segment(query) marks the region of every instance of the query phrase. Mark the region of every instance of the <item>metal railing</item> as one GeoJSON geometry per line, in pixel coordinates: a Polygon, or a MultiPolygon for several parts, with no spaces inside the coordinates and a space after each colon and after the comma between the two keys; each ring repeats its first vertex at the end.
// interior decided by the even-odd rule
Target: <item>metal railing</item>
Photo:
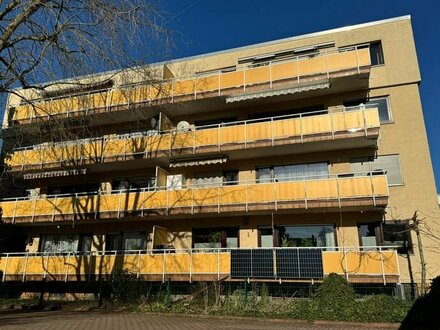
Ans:
{"type": "Polygon", "coordinates": [[[33,222],[37,216],[50,216],[53,222],[57,216],[93,214],[96,219],[100,213],[115,213],[117,218],[124,216],[125,212],[140,212],[140,216],[144,216],[144,212],[160,210],[182,212],[189,209],[192,215],[204,209],[208,212],[217,212],[250,211],[255,206],[276,210],[284,208],[286,203],[300,203],[306,210],[310,207],[317,207],[310,204],[328,201],[335,202],[337,207],[342,207],[345,200],[354,200],[371,199],[371,205],[376,207],[378,198],[385,197],[389,195],[386,175],[384,171],[373,171],[368,173],[322,174],[313,176],[287,177],[259,183],[254,180],[229,182],[221,182],[208,185],[206,183],[186,185],[179,187],[157,187],[152,191],[151,187],[140,189],[89,192],[70,194],[44,195],[32,197],[25,197],[7,198],[0,200],[3,219],[10,218],[14,223],[17,218],[27,217],[31,218],[33,222]]]}
{"type": "Polygon", "coordinates": [[[175,275],[186,275],[185,280],[197,280],[197,276],[211,275],[214,280],[231,279],[262,279],[282,281],[296,279],[319,280],[331,273],[337,273],[344,276],[349,280],[362,278],[367,282],[371,277],[380,278],[384,285],[389,281],[400,282],[400,270],[396,246],[343,247],[331,246],[318,247],[217,248],[170,249],[79,252],[75,251],[55,252],[17,252],[0,254],[0,269],[3,282],[10,280],[20,280],[24,282],[27,278],[38,277],[42,279],[53,278],[66,281],[82,279],[95,279],[97,275],[114,276],[119,272],[124,271],[139,278],[152,275],[164,281],[175,275]]]}
{"type": "Polygon", "coordinates": [[[96,108],[104,108],[107,113],[114,107],[129,106],[143,103],[150,104],[161,99],[165,99],[169,102],[173,102],[181,96],[189,96],[193,99],[203,98],[205,93],[210,93],[214,92],[216,96],[226,95],[230,89],[241,89],[244,94],[248,86],[262,84],[268,84],[271,89],[276,82],[292,79],[298,84],[314,75],[323,75],[329,78],[331,73],[349,69],[353,69],[359,74],[362,67],[370,66],[369,48],[354,46],[345,49],[298,56],[284,61],[269,61],[255,65],[237,67],[235,71],[225,72],[221,70],[215,71],[208,74],[195,74],[169,79],[142,82],[124,87],[104,89],[85,93],[72,94],[68,96],[64,96],[26,101],[24,105],[20,105],[17,109],[17,113],[29,110],[28,107],[32,108],[32,112],[14,120],[20,120],[49,117],[56,114],[63,114],[68,115],[77,112],[83,112],[87,114],[96,108]],[[71,100],[75,98],[78,100],[77,109],[65,107],[64,111],[52,111],[55,109],[44,109],[46,104],[50,104],[62,100],[71,100]],[[100,93],[102,99],[98,105],[89,104],[90,100],[100,93]],[[315,61],[315,67],[308,68],[308,62],[303,68],[302,63],[308,61],[315,61]],[[125,101],[112,100],[111,95],[116,92],[121,94],[116,97],[125,101]],[[343,60],[343,65],[331,59],[336,56],[343,60]],[[282,65],[286,65],[293,64],[288,70],[280,70],[282,65]],[[352,58],[347,57],[346,54],[353,54],[352,58]],[[43,114],[37,114],[38,107],[43,114]],[[345,55],[346,59],[341,58],[345,55]],[[82,107],[81,103],[85,103],[82,107]]]}
{"type": "Polygon", "coordinates": [[[55,143],[47,143],[20,148],[12,149],[11,159],[6,162],[15,167],[38,165],[42,166],[52,164],[79,161],[84,161],[92,159],[102,161],[107,158],[124,157],[139,155],[147,156],[158,152],[162,152],[170,156],[177,150],[188,149],[190,153],[200,153],[201,148],[212,147],[221,152],[227,146],[238,144],[237,148],[247,148],[267,140],[272,147],[280,141],[291,138],[303,144],[308,137],[318,134],[330,134],[329,138],[334,140],[336,135],[341,132],[352,134],[361,131],[366,138],[369,134],[369,129],[378,128],[380,124],[376,105],[360,106],[347,108],[339,112],[335,112],[324,110],[296,114],[253,119],[213,125],[199,126],[184,132],[175,129],[166,131],[158,131],[153,135],[149,132],[139,132],[128,135],[108,135],[103,137],[55,143]],[[32,151],[40,154],[32,155],[32,151]],[[124,144],[118,146],[119,141],[124,144]],[[315,124],[316,128],[309,126],[315,124]]]}

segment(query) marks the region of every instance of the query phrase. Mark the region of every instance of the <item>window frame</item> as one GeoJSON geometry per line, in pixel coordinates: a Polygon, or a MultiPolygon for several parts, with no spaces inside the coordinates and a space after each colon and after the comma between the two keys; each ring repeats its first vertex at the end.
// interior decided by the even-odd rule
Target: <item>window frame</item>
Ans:
{"type": "Polygon", "coordinates": [[[384,52],[383,45],[381,40],[377,40],[368,43],[368,47],[370,52],[370,56],[371,66],[372,67],[382,66],[385,65],[385,57],[384,52]],[[377,45],[379,46],[381,58],[379,59],[381,60],[377,61],[382,63],[373,64],[373,58],[371,50],[371,46],[373,45],[377,45]]]}
{"type": "Polygon", "coordinates": [[[375,225],[374,229],[375,233],[376,245],[373,247],[382,246],[383,244],[383,236],[382,232],[381,221],[374,221],[372,222],[358,222],[357,225],[358,232],[359,246],[363,251],[371,249],[371,246],[364,246],[363,243],[361,230],[361,226],[366,225],[375,225]]]}
{"type": "MultiPolygon", "coordinates": [[[[345,100],[343,102],[344,107],[350,107],[357,106],[362,103],[366,105],[367,107],[368,103],[374,103],[374,100],[380,99],[384,99],[386,100],[388,116],[388,120],[382,121],[380,121],[380,124],[383,125],[390,124],[394,123],[394,119],[393,114],[391,107],[390,95],[383,95],[381,96],[380,96],[356,98],[345,100]]],[[[379,114],[379,121],[380,119],[380,112],[379,114]]]]}

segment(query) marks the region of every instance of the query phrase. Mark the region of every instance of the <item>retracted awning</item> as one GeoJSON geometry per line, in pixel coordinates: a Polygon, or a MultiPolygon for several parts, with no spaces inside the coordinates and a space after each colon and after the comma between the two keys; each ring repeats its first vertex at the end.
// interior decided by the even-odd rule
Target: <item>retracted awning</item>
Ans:
{"type": "Polygon", "coordinates": [[[330,88],[330,82],[321,83],[317,84],[301,86],[291,88],[275,90],[271,90],[262,92],[236,95],[226,98],[226,103],[230,103],[248,100],[263,98],[269,97],[286,95],[299,93],[301,92],[318,90],[330,88]]]}
{"type": "Polygon", "coordinates": [[[188,159],[175,159],[170,161],[170,167],[179,167],[198,166],[203,165],[218,164],[225,163],[229,160],[227,156],[222,156],[220,157],[207,158],[203,158],[195,159],[196,158],[188,159]]]}
{"type": "Polygon", "coordinates": [[[70,170],[49,171],[45,172],[31,173],[25,174],[23,175],[23,179],[28,180],[44,178],[61,177],[63,176],[78,175],[86,174],[87,170],[88,169],[72,169],[70,170]]]}

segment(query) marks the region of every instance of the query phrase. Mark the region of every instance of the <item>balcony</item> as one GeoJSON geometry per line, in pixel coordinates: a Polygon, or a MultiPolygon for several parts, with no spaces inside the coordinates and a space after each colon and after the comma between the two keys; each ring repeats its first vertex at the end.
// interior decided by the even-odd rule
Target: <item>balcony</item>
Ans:
{"type": "MultiPolygon", "coordinates": [[[[46,120],[53,116],[72,117],[151,106],[165,103],[170,104],[188,101],[217,98],[226,98],[236,95],[275,91],[275,95],[293,94],[308,90],[330,88],[329,79],[356,77],[369,73],[371,64],[369,49],[352,47],[346,49],[324,53],[299,56],[289,60],[262,63],[257,66],[238,67],[236,71],[228,72],[217,71],[209,74],[197,74],[187,77],[180,77],[153,83],[142,83],[133,86],[116,88],[63,97],[36,100],[18,106],[10,116],[13,123],[25,123],[46,120]]],[[[351,81],[342,87],[350,89],[351,81]]],[[[368,84],[365,79],[361,83],[368,84]]]]}
{"type": "MultiPolygon", "coordinates": [[[[155,135],[118,136],[107,136],[102,138],[74,141],[69,143],[43,144],[27,148],[17,149],[4,160],[12,171],[32,171],[48,169],[55,169],[134,159],[147,159],[165,157],[191,156],[222,152],[228,152],[233,157],[242,157],[242,149],[270,148],[283,145],[300,144],[312,148],[313,152],[327,150],[367,147],[376,146],[380,125],[379,117],[377,108],[352,107],[339,112],[320,111],[294,115],[274,117],[255,120],[241,121],[219,125],[200,127],[184,132],[175,130],[164,132],[155,135]]],[[[296,153],[294,149],[289,148],[288,154],[296,153]]],[[[263,149],[259,149],[264,154],[268,153],[263,149]]],[[[300,152],[308,152],[305,148],[300,152]]],[[[270,149],[271,155],[275,151],[270,149]]]]}
{"type": "Polygon", "coordinates": [[[32,199],[27,198],[5,199],[0,202],[3,221],[13,223],[66,221],[83,221],[95,219],[115,219],[130,217],[139,218],[157,216],[204,214],[290,210],[303,211],[307,209],[378,208],[385,207],[388,202],[388,191],[387,178],[382,171],[364,174],[344,174],[297,178],[284,178],[292,181],[259,183],[240,181],[233,185],[221,185],[206,187],[206,185],[187,185],[182,189],[172,190],[161,187],[133,191],[127,190],[69,195],[42,196],[32,199]]]}
{"type": "Polygon", "coordinates": [[[344,276],[352,283],[398,283],[400,278],[397,252],[394,248],[380,247],[369,247],[368,252],[358,247],[306,247],[304,248],[253,248],[217,249],[159,250],[91,252],[40,253],[14,253],[0,254],[0,275],[3,282],[12,281],[38,281],[42,280],[73,281],[93,281],[103,278],[108,280],[123,270],[142,280],[159,281],[173,280],[180,281],[256,280],[301,281],[321,280],[330,273],[337,273],[344,276]]]}

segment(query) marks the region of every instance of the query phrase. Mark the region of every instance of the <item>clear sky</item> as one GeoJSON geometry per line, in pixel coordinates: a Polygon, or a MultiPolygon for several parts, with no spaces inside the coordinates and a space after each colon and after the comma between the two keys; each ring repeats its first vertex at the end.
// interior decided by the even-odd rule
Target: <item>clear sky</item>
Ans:
{"type": "Polygon", "coordinates": [[[162,4],[171,14],[166,21],[169,28],[174,31],[175,48],[172,54],[174,58],[189,56],[262,42],[313,32],[371,21],[406,15],[411,15],[422,80],[420,89],[434,170],[437,182],[437,190],[440,191],[440,71],[440,0],[323,0],[319,1],[267,0],[163,0],[162,4]]]}

